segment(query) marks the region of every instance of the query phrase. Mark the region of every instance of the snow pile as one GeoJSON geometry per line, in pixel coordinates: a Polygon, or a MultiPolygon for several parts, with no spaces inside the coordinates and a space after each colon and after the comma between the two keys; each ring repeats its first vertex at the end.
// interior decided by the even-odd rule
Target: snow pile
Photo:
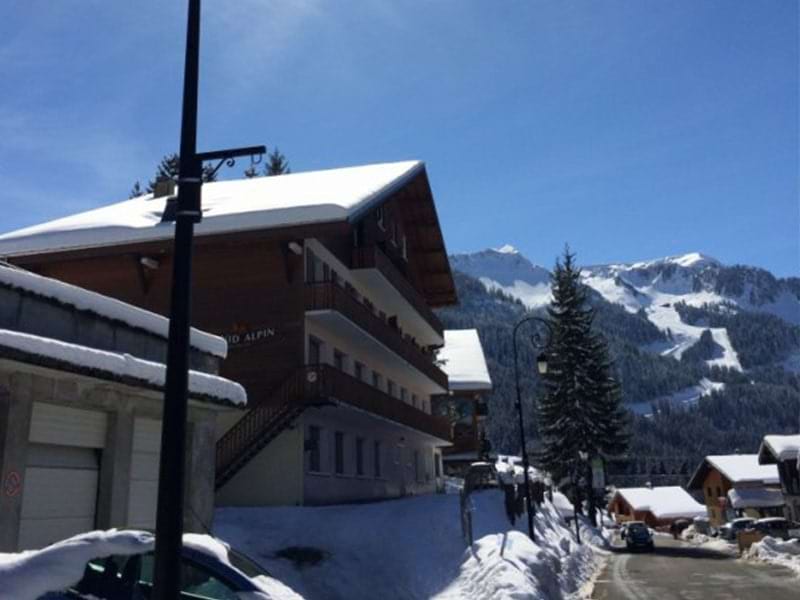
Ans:
{"type": "Polygon", "coordinates": [[[750,560],[755,560],[775,564],[786,567],[790,569],[800,576],[800,540],[794,539],[787,541],[782,541],[768,536],[757,542],[754,543],[744,552],[743,557],[750,560]]]}
{"type": "MultiPolygon", "coordinates": [[[[425,169],[421,161],[398,162],[289,174],[267,178],[257,178],[220,181],[204,184],[202,191],[203,221],[195,226],[195,236],[344,220],[356,217],[393,192],[425,169]]],[[[174,234],[174,223],[161,223],[167,198],[154,198],[148,194],[0,236],[0,255],[13,255],[171,239],[174,234]]]]}
{"type": "MultiPolygon", "coordinates": [[[[115,299],[69,284],[20,269],[7,264],[0,263],[0,285],[17,289],[69,306],[81,311],[85,311],[138,328],[166,339],[168,335],[169,320],[162,316],[115,299]]],[[[227,354],[227,343],[223,338],[192,328],[190,342],[192,346],[202,351],[224,358],[227,354]]]]}
{"type": "Polygon", "coordinates": [[[545,502],[535,519],[536,543],[530,541],[524,532],[528,524],[525,515],[512,527],[506,517],[502,490],[489,490],[471,494],[474,546],[466,549],[460,525],[460,498],[455,495],[430,495],[368,504],[315,507],[218,508],[213,530],[263,564],[272,574],[308,599],[365,598],[400,599],[527,598],[533,600],[555,600],[577,591],[593,572],[596,563],[590,545],[576,546],[572,533],[549,502],[545,502]],[[309,561],[285,557],[314,557],[309,561]]]}
{"type": "Polygon", "coordinates": [[[492,384],[480,339],[476,329],[467,329],[463,330],[444,330],[444,346],[439,350],[437,358],[442,364],[442,369],[448,376],[448,386],[450,390],[492,390],[492,384]]]}
{"type": "Polygon", "coordinates": [[[707,549],[733,555],[737,554],[737,548],[736,544],[727,541],[721,538],[716,538],[697,532],[695,526],[691,525],[682,531],[680,535],[681,539],[693,545],[700,546],[707,549]]]}
{"type": "MultiPolygon", "coordinates": [[[[46,359],[79,368],[110,375],[117,378],[131,379],[159,387],[165,386],[166,368],[163,364],[143,360],[130,355],[104,351],[33,335],[0,329],[0,354],[5,349],[13,352],[46,359]]],[[[246,405],[247,397],[244,388],[239,384],[221,377],[191,370],[189,376],[189,392],[193,395],[205,396],[222,400],[238,405],[246,405]]]]}
{"type": "Polygon", "coordinates": [[[83,575],[86,564],[90,559],[115,555],[127,555],[147,552],[153,549],[154,541],[152,534],[145,532],[108,530],[81,534],[39,550],[12,554],[0,554],[0,597],[16,600],[35,600],[47,592],[62,590],[78,582],[83,575]]]}

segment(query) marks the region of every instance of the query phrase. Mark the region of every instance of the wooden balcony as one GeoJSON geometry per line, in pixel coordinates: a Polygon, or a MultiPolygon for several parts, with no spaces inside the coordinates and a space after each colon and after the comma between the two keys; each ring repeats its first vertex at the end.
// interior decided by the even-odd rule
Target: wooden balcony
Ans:
{"type": "Polygon", "coordinates": [[[331,310],[339,313],[389,350],[434,382],[444,390],[448,389],[448,377],[434,362],[434,355],[416,344],[388,321],[378,316],[373,310],[358,299],[352,292],[333,282],[307,283],[305,289],[305,311],[331,310]]]}
{"type": "Polygon", "coordinates": [[[432,415],[416,408],[360,380],[329,365],[318,365],[305,367],[305,387],[307,396],[305,402],[311,404],[333,400],[359,409],[443,440],[450,440],[450,425],[446,418],[432,415]]]}
{"type": "Polygon", "coordinates": [[[443,325],[421,294],[416,290],[403,273],[399,270],[388,256],[376,246],[361,248],[355,248],[353,252],[352,269],[377,269],[384,277],[425,320],[439,335],[443,335],[443,325]]]}

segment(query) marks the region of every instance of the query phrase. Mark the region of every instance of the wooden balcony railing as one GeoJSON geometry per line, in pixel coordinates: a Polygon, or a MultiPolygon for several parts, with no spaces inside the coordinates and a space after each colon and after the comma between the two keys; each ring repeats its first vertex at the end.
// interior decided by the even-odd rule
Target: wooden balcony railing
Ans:
{"type": "Polygon", "coordinates": [[[434,356],[403,336],[399,330],[377,315],[368,307],[354,296],[352,292],[333,282],[307,283],[305,290],[305,307],[307,311],[316,310],[332,310],[338,312],[355,324],[444,389],[448,387],[448,377],[434,362],[434,356]]]}
{"type": "Polygon", "coordinates": [[[450,425],[446,418],[432,415],[422,411],[360,380],[329,365],[306,366],[306,379],[314,379],[314,383],[306,386],[317,386],[310,393],[320,399],[333,399],[387,419],[444,440],[450,440],[450,425]]]}
{"type": "Polygon", "coordinates": [[[352,269],[376,269],[383,275],[429,324],[439,335],[443,335],[443,324],[430,307],[422,296],[399,270],[388,256],[376,246],[371,246],[362,248],[354,248],[352,269]]]}

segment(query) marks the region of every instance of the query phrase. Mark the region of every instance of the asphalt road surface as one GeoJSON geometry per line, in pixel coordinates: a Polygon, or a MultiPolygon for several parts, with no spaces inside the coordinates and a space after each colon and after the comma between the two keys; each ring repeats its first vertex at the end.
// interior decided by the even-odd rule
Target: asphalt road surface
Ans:
{"type": "Polygon", "coordinates": [[[614,553],[596,583],[592,599],[600,600],[800,600],[800,581],[788,569],[738,560],[733,556],[689,545],[656,535],[654,552],[629,553],[622,549],[614,553]]]}

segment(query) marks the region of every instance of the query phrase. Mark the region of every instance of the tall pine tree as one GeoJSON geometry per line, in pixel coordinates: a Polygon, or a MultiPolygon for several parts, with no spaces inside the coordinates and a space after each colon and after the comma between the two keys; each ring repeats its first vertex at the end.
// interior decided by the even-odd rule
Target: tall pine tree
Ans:
{"type": "Polygon", "coordinates": [[[276,146],[272,152],[268,154],[264,174],[270,176],[292,173],[286,158],[276,146]]]}
{"type": "MultiPolygon", "coordinates": [[[[148,193],[153,193],[157,181],[164,179],[169,179],[177,181],[179,174],[179,156],[176,152],[163,157],[157,166],[155,174],[153,179],[149,181],[146,188],[142,190],[140,183],[136,181],[130,193],[131,198],[148,193]]],[[[216,180],[216,176],[213,165],[203,165],[203,182],[211,182],[216,180]]]]}
{"type": "Polygon", "coordinates": [[[604,339],[592,331],[593,311],[589,306],[587,289],[580,281],[580,270],[575,263],[575,256],[566,247],[562,260],[557,260],[552,278],[553,301],[548,312],[553,334],[548,349],[548,371],[544,378],[544,390],[538,405],[538,422],[540,437],[539,464],[553,475],[554,481],[571,481],[576,508],[581,504],[581,491],[578,481],[585,480],[593,520],[594,512],[591,491],[591,462],[594,457],[620,454],[627,448],[626,419],[618,386],[611,375],[613,367],[604,339]]]}

